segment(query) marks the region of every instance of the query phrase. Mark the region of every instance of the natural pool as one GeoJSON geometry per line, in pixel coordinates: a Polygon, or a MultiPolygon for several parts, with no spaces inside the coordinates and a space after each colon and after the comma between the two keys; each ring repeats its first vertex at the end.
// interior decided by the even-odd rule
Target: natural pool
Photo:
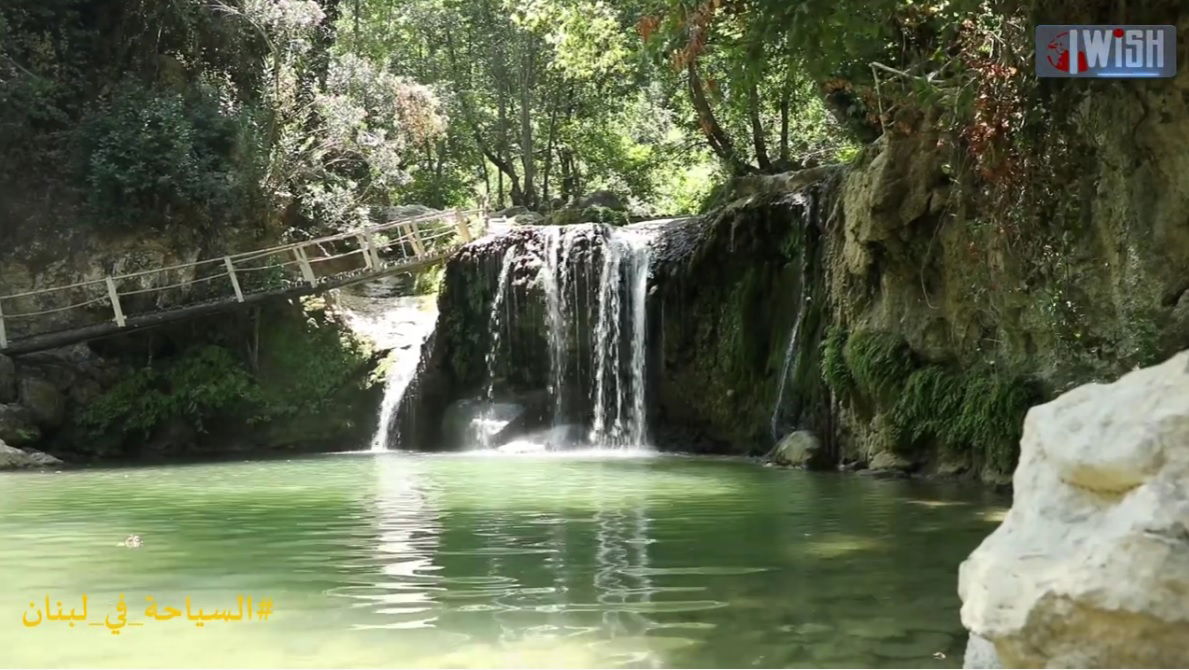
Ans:
{"type": "Polygon", "coordinates": [[[960,667],[964,642],[955,590],[957,565],[998,522],[1008,499],[951,485],[770,469],[745,461],[597,452],[567,456],[424,455],[404,453],[345,454],[262,461],[76,470],[60,473],[0,475],[0,598],[4,606],[0,659],[5,666],[565,667],[786,667],[809,666],[960,667]],[[184,610],[187,595],[195,611],[235,610],[240,595],[274,601],[269,619],[191,621],[184,610]],[[49,599],[80,611],[83,592],[88,597],[88,621],[21,623],[49,599]],[[171,620],[146,619],[147,596],[182,611],[171,620]],[[126,626],[112,634],[121,593],[126,602],[126,626]],[[120,544],[131,533],[143,537],[139,549],[120,544]]]}

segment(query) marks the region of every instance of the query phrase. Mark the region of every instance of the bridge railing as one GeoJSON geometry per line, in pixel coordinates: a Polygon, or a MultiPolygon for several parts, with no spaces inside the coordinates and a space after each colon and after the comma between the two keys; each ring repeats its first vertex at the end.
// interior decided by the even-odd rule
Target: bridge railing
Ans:
{"type": "Polygon", "coordinates": [[[383,273],[437,259],[486,232],[484,210],[438,212],[396,220],[356,230],[226,256],[86,280],[67,285],[43,288],[0,296],[0,349],[6,349],[14,335],[27,337],[79,326],[79,313],[96,314],[103,309],[120,329],[132,316],[216,302],[243,302],[250,296],[287,290],[305,285],[314,291],[323,283],[383,273]]]}

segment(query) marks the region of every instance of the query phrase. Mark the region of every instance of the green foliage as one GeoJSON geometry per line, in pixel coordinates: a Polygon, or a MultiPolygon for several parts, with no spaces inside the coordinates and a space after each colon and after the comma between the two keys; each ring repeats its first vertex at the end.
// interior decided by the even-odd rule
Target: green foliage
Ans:
{"type": "Polygon", "coordinates": [[[848,337],[846,330],[838,324],[831,324],[821,342],[822,355],[820,360],[822,379],[835,394],[844,394],[852,390],[854,384],[844,356],[844,352],[848,337]]]}
{"type": "Polygon", "coordinates": [[[863,330],[855,333],[847,339],[843,348],[843,355],[848,370],[858,389],[876,399],[887,399],[902,387],[916,366],[913,353],[901,336],[881,331],[863,330]]]}
{"type": "Polygon", "coordinates": [[[891,425],[898,444],[902,450],[909,451],[915,446],[931,438],[942,440],[949,446],[955,446],[952,440],[957,425],[962,422],[960,412],[965,392],[964,381],[961,376],[940,365],[928,365],[911,373],[898,395],[890,413],[891,425]]]}
{"type": "Polygon", "coordinates": [[[179,220],[200,228],[208,228],[237,217],[245,196],[232,176],[236,146],[237,120],[221,112],[216,101],[197,91],[188,99],[178,94],[154,92],[131,82],[119,88],[108,103],[81,127],[81,143],[85,157],[84,180],[87,185],[88,213],[98,225],[127,229],[179,220]]]}
{"type": "Polygon", "coordinates": [[[131,372],[87,407],[80,417],[80,425],[94,437],[145,438],[158,426],[181,419],[201,432],[218,420],[229,420],[252,425],[333,410],[336,396],[344,389],[365,382],[363,371],[370,355],[363,345],[329,321],[325,314],[314,310],[304,319],[285,312],[271,313],[260,339],[260,370],[253,375],[247,362],[223,346],[207,345],[190,348],[178,355],[131,372]]]}
{"type": "Polygon", "coordinates": [[[240,411],[251,405],[256,393],[255,383],[228,349],[213,345],[192,348],[159,368],[146,367],[131,373],[86,408],[80,419],[82,425],[98,435],[115,434],[146,437],[157,426],[174,419],[186,419],[201,431],[205,421],[222,412],[234,409],[240,411]]]}
{"type": "Polygon", "coordinates": [[[280,419],[304,413],[317,413],[331,408],[336,394],[360,378],[370,354],[362,343],[334,324],[324,312],[313,308],[304,319],[277,319],[261,332],[261,350],[260,371],[258,375],[260,410],[257,421],[280,419]]]}
{"type": "Polygon", "coordinates": [[[421,295],[436,294],[440,292],[445,275],[445,263],[430,267],[414,276],[414,295],[421,295]]]}
{"type": "Polygon", "coordinates": [[[593,206],[583,209],[580,215],[581,222],[602,223],[618,226],[627,225],[630,221],[628,216],[625,212],[616,210],[601,206],[593,206]]]}

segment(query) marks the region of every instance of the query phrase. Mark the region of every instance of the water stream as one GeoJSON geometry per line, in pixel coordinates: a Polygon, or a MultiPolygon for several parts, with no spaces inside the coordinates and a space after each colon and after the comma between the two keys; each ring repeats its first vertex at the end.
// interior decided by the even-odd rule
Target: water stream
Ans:
{"type": "Polygon", "coordinates": [[[603,249],[604,259],[600,283],[599,314],[594,338],[596,380],[593,392],[594,419],[591,434],[594,443],[621,446],[641,446],[647,443],[644,381],[646,361],[645,343],[647,322],[646,298],[650,253],[648,239],[635,231],[626,230],[613,232],[607,239],[603,249]]]}
{"type": "Polygon", "coordinates": [[[376,432],[371,442],[372,451],[386,451],[399,445],[400,437],[394,417],[406,390],[416,374],[423,346],[434,330],[437,317],[436,295],[413,296],[399,295],[409,290],[409,282],[396,279],[363,285],[351,293],[344,292],[339,298],[350,330],[371,340],[378,350],[389,352],[382,366],[385,381],[376,432]]]}

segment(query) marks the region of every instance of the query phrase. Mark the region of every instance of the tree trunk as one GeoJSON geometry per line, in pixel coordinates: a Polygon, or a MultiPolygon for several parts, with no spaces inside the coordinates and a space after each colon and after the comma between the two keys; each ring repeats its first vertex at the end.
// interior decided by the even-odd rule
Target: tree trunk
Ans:
{"type": "MultiPolygon", "coordinates": [[[[457,57],[450,32],[446,31],[448,56],[453,74],[453,78],[465,122],[471,131],[474,142],[482,157],[491,162],[497,169],[497,185],[498,205],[501,209],[504,204],[504,176],[508,176],[511,186],[511,196],[514,204],[520,204],[520,187],[516,172],[512,163],[490,148],[484,137],[470,103],[470,98],[463,87],[459,83],[457,57]]],[[[506,138],[506,125],[501,121],[500,133],[506,138]]],[[[501,95],[501,115],[503,115],[504,106],[501,95]]],[[[482,166],[486,174],[486,165],[482,166]]],[[[500,143],[507,144],[506,139],[500,143]]]]}
{"type": "Polygon", "coordinates": [[[556,129],[558,113],[560,105],[555,95],[550,112],[550,118],[547,135],[546,150],[544,161],[542,189],[541,205],[548,207],[550,204],[550,185],[551,173],[553,165],[553,156],[556,137],[556,129]]]}
{"type": "Polygon", "coordinates": [[[520,81],[520,106],[521,154],[524,179],[523,198],[523,206],[533,208],[537,206],[536,200],[535,179],[536,175],[534,139],[531,112],[532,91],[535,77],[534,66],[534,41],[531,35],[525,38],[520,81]]]}
{"type": "Polygon", "coordinates": [[[781,94],[780,108],[781,122],[779,160],[782,169],[788,170],[791,164],[790,147],[790,128],[792,76],[791,69],[781,94]]]}
{"type": "Polygon", "coordinates": [[[740,160],[732,142],[723,130],[715,116],[706,95],[695,61],[691,59],[687,67],[688,79],[692,102],[698,117],[700,127],[714,153],[736,174],[746,174],[756,171],[753,167],[740,160]]]}
{"type": "Polygon", "coordinates": [[[757,84],[753,80],[749,87],[749,112],[753,141],[756,157],[760,170],[764,172],[772,172],[772,165],[767,150],[765,133],[762,123],[760,105],[760,98],[757,84]]]}

